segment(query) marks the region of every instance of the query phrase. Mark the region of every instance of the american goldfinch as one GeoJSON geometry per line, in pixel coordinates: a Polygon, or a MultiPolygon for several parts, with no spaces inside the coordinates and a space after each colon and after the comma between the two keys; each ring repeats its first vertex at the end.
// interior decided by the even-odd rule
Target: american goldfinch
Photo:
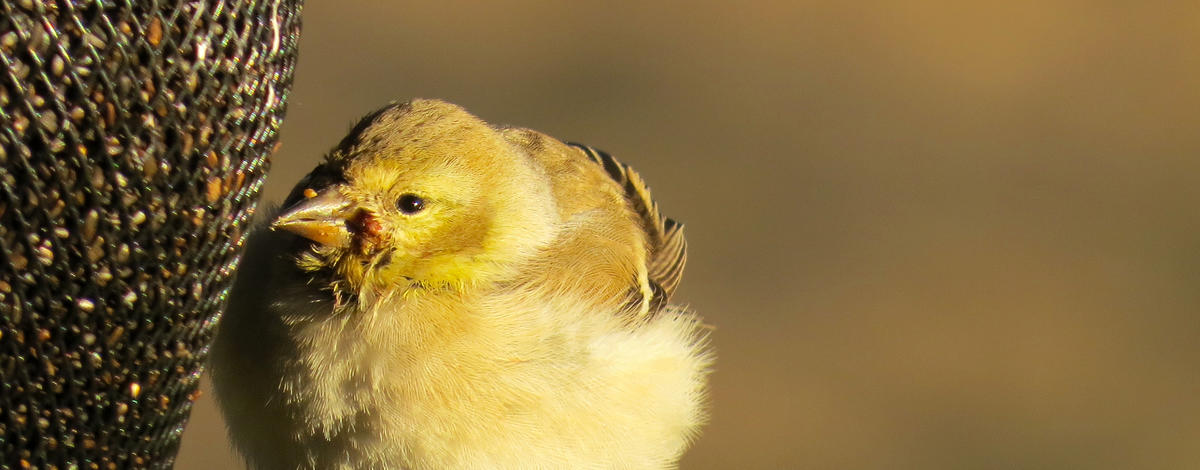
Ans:
{"type": "Polygon", "coordinates": [[[416,100],[387,106],[365,117],[292,192],[266,229],[252,234],[211,354],[215,388],[234,443],[254,469],[298,469],[672,468],[705,420],[706,378],[711,360],[702,323],[689,311],[666,303],[678,283],[686,259],[682,226],[660,215],[639,175],[605,153],[522,128],[491,126],[455,105],[436,100],[416,100]]]}

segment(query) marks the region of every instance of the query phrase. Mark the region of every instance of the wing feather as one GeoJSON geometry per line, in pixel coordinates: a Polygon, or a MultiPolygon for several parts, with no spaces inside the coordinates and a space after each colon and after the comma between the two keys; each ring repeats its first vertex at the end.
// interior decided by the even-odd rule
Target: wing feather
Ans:
{"type": "Polygon", "coordinates": [[[577,143],[567,142],[567,144],[579,149],[591,160],[602,167],[611,178],[621,186],[632,209],[638,215],[647,240],[647,271],[652,290],[656,298],[651,301],[653,311],[665,305],[678,286],[686,263],[686,241],[683,231],[683,224],[669,218],[662,216],[657,205],[652,198],[648,187],[638,173],[606,152],[577,143]]]}

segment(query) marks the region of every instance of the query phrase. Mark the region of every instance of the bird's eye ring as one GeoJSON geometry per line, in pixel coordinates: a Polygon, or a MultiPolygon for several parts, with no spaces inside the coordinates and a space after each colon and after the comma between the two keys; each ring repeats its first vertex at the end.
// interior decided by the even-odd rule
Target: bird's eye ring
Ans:
{"type": "Polygon", "coordinates": [[[406,193],[397,200],[397,206],[400,211],[405,214],[414,214],[422,211],[425,207],[425,202],[423,198],[414,194],[406,193]]]}

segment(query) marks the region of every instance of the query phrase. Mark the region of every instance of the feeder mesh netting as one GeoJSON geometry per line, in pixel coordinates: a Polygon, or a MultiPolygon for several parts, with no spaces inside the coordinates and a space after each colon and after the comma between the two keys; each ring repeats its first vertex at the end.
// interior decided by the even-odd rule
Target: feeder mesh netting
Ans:
{"type": "Polygon", "coordinates": [[[0,468],[170,468],[197,389],[200,373],[268,164],[282,119],[295,67],[300,1],[135,1],[1,0],[0,9],[0,241],[0,468]]]}

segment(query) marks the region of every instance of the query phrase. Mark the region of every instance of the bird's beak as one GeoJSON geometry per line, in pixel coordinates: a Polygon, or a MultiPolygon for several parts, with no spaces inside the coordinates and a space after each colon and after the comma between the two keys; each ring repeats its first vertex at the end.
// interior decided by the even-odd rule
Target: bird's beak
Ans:
{"type": "MultiPolygon", "coordinates": [[[[351,214],[351,202],[339,191],[336,185],[301,201],[280,214],[271,225],[272,229],[282,229],[296,234],[323,245],[334,247],[349,247],[351,236],[347,223],[351,214]]],[[[311,190],[306,190],[307,194],[312,194],[311,190]]]]}

